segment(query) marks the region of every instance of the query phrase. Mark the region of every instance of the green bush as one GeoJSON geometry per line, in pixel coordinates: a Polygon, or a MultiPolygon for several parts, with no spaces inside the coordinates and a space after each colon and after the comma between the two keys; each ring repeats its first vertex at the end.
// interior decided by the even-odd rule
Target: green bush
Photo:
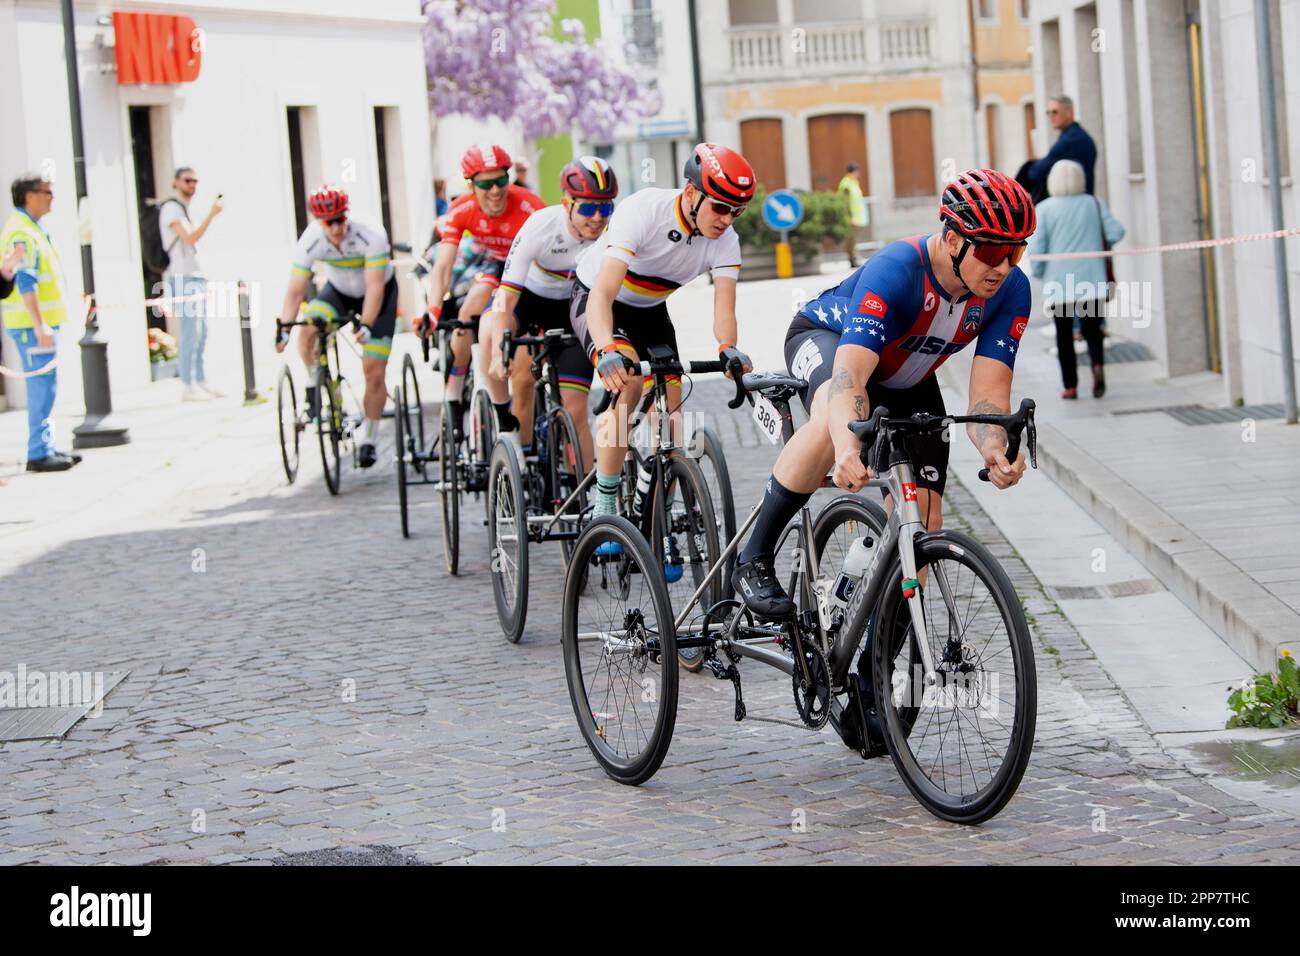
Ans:
{"type": "MultiPolygon", "coordinates": [[[[790,233],[790,242],[795,258],[808,258],[822,252],[824,240],[829,240],[835,245],[842,245],[852,232],[845,201],[835,192],[810,192],[795,190],[804,205],[804,220],[797,229],[790,233]]],[[[734,225],[743,249],[770,251],[779,237],[778,233],[768,227],[762,220],[761,208],[767,194],[763,187],[758,187],[746,214],[735,221],[734,225]]]]}
{"type": "Polygon", "coordinates": [[[1295,659],[1289,651],[1284,650],[1276,672],[1255,675],[1241,687],[1231,689],[1228,703],[1234,714],[1226,724],[1226,728],[1245,727],[1274,728],[1300,723],[1300,676],[1295,659]]]}

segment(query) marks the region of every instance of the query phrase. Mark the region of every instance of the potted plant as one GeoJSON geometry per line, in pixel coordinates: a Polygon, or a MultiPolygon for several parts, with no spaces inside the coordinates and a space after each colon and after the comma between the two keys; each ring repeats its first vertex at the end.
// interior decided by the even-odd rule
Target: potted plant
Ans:
{"type": "Polygon", "coordinates": [[[177,361],[177,346],[176,339],[161,329],[148,328],[148,343],[152,381],[180,376],[177,361]]]}
{"type": "MultiPolygon", "coordinates": [[[[789,233],[795,276],[820,273],[821,253],[825,245],[842,246],[851,231],[847,211],[838,193],[795,190],[804,207],[804,218],[799,227],[789,233]]],[[[750,211],[735,221],[734,227],[741,241],[743,266],[740,279],[759,279],[776,277],[775,246],[781,236],[762,221],[761,208],[767,194],[763,187],[758,187],[750,204],[750,211]]]]}

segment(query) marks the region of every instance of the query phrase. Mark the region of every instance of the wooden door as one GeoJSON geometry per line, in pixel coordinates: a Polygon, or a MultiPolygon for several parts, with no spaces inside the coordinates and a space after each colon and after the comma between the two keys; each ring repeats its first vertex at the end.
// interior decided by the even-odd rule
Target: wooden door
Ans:
{"type": "Polygon", "coordinates": [[[937,195],[931,115],[930,109],[899,109],[890,114],[891,138],[894,178],[894,198],[904,198],[937,195]]]}
{"type": "Polygon", "coordinates": [[[757,182],[768,192],[786,188],[786,176],[783,137],[783,121],[778,118],[759,118],[742,121],[740,125],[741,152],[754,168],[757,182]]]}
{"type": "Polygon", "coordinates": [[[870,194],[865,121],[861,114],[833,114],[809,118],[807,125],[811,176],[811,188],[815,191],[835,191],[850,162],[855,162],[860,166],[859,177],[863,194],[870,194]]]}

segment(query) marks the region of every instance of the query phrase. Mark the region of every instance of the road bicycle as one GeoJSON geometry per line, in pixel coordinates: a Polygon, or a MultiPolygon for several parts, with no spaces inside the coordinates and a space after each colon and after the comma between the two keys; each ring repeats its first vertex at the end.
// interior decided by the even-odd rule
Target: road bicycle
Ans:
{"type": "MultiPolygon", "coordinates": [[[[1008,431],[1007,459],[1015,461],[1024,435],[1031,463],[1037,467],[1033,401],[1026,399],[1013,415],[890,417],[885,407],[850,425],[874,474],[867,487],[886,490],[897,505],[885,516],[864,500],[835,499],[813,521],[807,505],[801,511],[790,593],[797,597],[795,613],[785,621],[758,621],[733,597],[705,604],[708,588],[700,585],[687,605],[671,604],[654,555],[639,529],[620,517],[595,518],[579,536],[566,578],[561,625],[566,677],[580,733],[607,776],[633,786],[651,778],[667,755],[676,721],[679,649],[700,648],[709,672],[734,684],[736,721],[746,717],[738,663],[749,657],[790,674],[793,700],[802,724],[817,730],[829,721],[865,760],[887,752],[912,795],[935,817],[971,825],[992,818],[1014,795],[1030,757],[1036,719],[1036,677],[1028,629],[1020,601],[1005,571],[982,544],[957,530],[926,531],[917,503],[909,439],[966,423],[994,424],[1008,431]],[[827,542],[848,519],[864,529],[857,543],[870,554],[858,576],[844,564],[832,575],[817,542],[827,542]],[[603,555],[610,541],[620,545],[617,561],[603,555]],[[856,653],[865,645],[857,674],[850,673],[856,653]],[[691,610],[707,608],[688,624],[691,610]]],[[[777,412],[786,441],[793,432],[788,399],[805,384],[789,376],[749,374],[737,387],[758,396],[777,412]]],[[[757,505],[714,565],[715,570],[735,551],[759,514],[757,505]]]]}
{"type": "Polygon", "coordinates": [[[565,348],[577,344],[576,337],[557,328],[538,335],[503,334],[501,345],[503,367],[510,368],[517,348],[533,349],[531,368],[535,381],[531,452],[525,455],[514,435],[499,435],[491,457],[488,479],[489,544],[494,598],[503,633],[514,644],[521,639],[526,619],[529,577],[528,545],[559,540],[566,563],[586,511],[586,491],[595,472],[587,473],[575,422],[562,403],[558,368],[551,359],[565,348]]]}
{"type": "MultiPolygon", "coordinates": [[[[359,448],[353,438],[364,419],[361,400],[342,373],[339,357],[340,332],[353,324],[359,324],[360,316],[353,312],[335,319],[318,316],[286,322],[276,318],[276,341],[286,340],[294,326],[311,326],[317,330],[319,346],[317,350],[318,386],[316,390],[316,407],[300,409],[299,392],[288,364],[282,365],[277,384],[278,432],[283,465],[288,483],[294,483],[300,467],[300,435],[314,423],[316,426],[326,485],[331,495],[339,495],[342,455],[350,454],[357,468],[359,448]]],[[[359,357],[361,353],[350,340],[344,339],[359,357]]]]}

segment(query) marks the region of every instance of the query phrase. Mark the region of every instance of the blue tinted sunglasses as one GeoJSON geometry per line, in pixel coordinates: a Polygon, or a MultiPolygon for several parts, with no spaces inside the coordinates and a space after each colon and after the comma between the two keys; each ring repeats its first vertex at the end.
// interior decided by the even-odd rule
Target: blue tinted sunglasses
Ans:
{"type": "Polygon", "coordinates": [[[604,217],[608,218],[613,212],[614,206],[614,202],[580,202],[575,205],[577,213],[585,217],[589,217],[599,213],[604,217]]]}

